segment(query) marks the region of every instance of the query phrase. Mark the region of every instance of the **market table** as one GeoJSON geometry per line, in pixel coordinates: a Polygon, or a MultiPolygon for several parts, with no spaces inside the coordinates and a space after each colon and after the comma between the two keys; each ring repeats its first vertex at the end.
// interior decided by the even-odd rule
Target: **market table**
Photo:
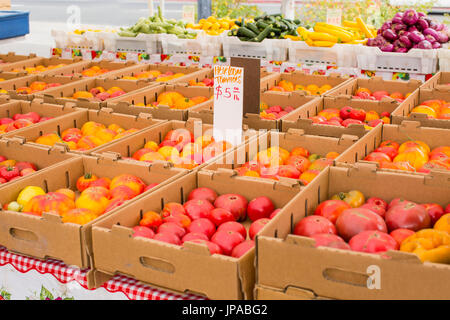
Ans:
{"type": "Polygon", "coordinates": [[[97,289],[88,289],[86,276],[87,270],[82,270],[76,267],[68,266],[59,261],[51,259],[44,261],[8,252],[4,247],[0,247],[0,300],[204,300],[203,297],[191,294],[177,294],[148,286],[126,276],[117,275],[97,289]]]}

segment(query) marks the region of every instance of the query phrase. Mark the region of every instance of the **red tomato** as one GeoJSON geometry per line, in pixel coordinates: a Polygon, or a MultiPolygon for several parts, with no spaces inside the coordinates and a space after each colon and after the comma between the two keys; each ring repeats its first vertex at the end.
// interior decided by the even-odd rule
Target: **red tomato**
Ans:
{"type": "Polygon", "coordinates": [[[234,248],[245,240],[239,232],[237,232],[229,230],[225,231],[226,230],[220,230],[222,231],[218,231],[212,236],[211,240],[212,242],[217,244],[222,250],[223,254],[228,255],[230,255],[232,251],[234,248]]]}
{"type": "Polygon", "coordinates": [[[352,207],[346,202],[342,200],[326,200],[319,204],[314,213],[316,215],[318,215],[326,218],[332,222],[334,225],[338,217],[344,210],[349,209],[352,207]]]}
{"type": "Polygon", "coordinates": [[[366,203],[359,208],[363,208],[368,209],[374,212],[383,218],[384,218],[386,210],[383,207],[375,205],[375,204],[366,203]]]}
{"type": "Polygon", "coordinates": [[[417,204],[410,202],[406,202],[408,203],[398,204],[390,208],[386,213],[385,218],[387,226],[390,231],[401,228],[405,229],[409,229],[415,231],[431,227],[431,219],[424,207],[417,204]]]}
{"type": "Polygon", "coordinates": [[[399,204],[411,203],[415,203],[401,198],[395,198],[389,203],[388,208],[389,209],[399,204]]]}
{"type": "Polygon", "coordinates": [[[192,240],[188,241],[191,242],[207,246],[211,254],[222,254],[222,250],[219,245],[210,241],[198,239],[194,239],[196,240],[192,240]]]}
{"type": "Polygon", "coordinates": [[[385,154],[388,155],[391,160],[393,160],[398,154],[398,153],[397,149],[394,148],[389,146],[385,146],[383,147],[379,147],[373,151],[376,152],[380,152],[385,154]]]}
{"type": "Polygon", "coordinates": [[[443,208],[438,204],[434,203],[431,203],[427,204],[421,204],[421,206],[425,208],[426,212],[427,212],[431,219],[431,226],[433,226],[440,217],[445,213],[443,208]]]}
{"type": "Polygon", "coordinates": [[[230,221],[235,221],[234,215],[229,211],[225,209],[219,208],[214,208],[210,213],[209,218],[216,226],[217,227],[221,225],[223,223],[230,221]]]}
{"type": "Polygon", "coordinates": [[[354,236],[364,231],[375,230],[387,232],[386,224],[382,217],[370,210],[363,208],[351,208],[353,209],[348,209],[341,213],[336,222],[336,228],[339,234],[344,240],[348,241],[354,236]]]}
{"type": "Polygon", "coordinates": [[[208,219],[204,218],[200,218],[200,219],[195,220],[187,227],[187,231],[190,233],[203,233],[209,238],[215,233],[216,229],[214,223],[212,222],[208,219]]]}
{"type": "Polygon", "coordinates": [[[315,215],[305,217],[302,219],[295,225],[293,233],[296,235],[309,237],[315,234],[328,233],[333,234],[337,234],[335,226],[327,219],[321,216],[315,215]]]}
{"type": "Polygon", "coordinates": [[[415,234],[415,232],[411,230],[407,229],[400,229],[402,228],[394,230],[390,234],[390,236],[394,238],[400,247],[401,243],[408,237],[414,234],[415,234]]]}
{"type": "Polygon", "coordinates": [[[396,142],[391,140],[386,140],[382,142],[379,147],[384,147],[386,146],[391,147],[397,150],[398,150],[400,145],[396,142]]]}
{"type": "Polygon", "coordinates": [[[445,209],[445,213],[450,213],[450,204],[448,204],[445,209]]]}
{"type": "Polygon", "coordinates": [[[211,212],[214,208],[210,201],[198,199],[193,199],[195,200],[190,200],[185,203],[184,206],[186,213],[190,218],[192,220],[194,220],[202,218],[209,218],[211,212]]]}
{"type": "Polygon", "coordinates": [[[251,240],[254,240],[257,233],[264,228],[265,225],[269,222],[270,222],[270,219],[266,218],[262,218],[255,221],[250,225],[249,230],[249,236],[251,240]]]}
{"type": "Polygon", "coordinates": [[[157,240],[168,243],[178,245],[182,244],[180,239],[177,235],[173,233],[164,232],[162,233],[157,233],[154,237],[155,240],[157,240]]]}
{"type": "Polygon", "coordinates": [[[179,224],[175,222],[165,222],[158,227],[157,232],[158,233],[170,233],[174,234],[178,237],[181,238],[186,234],[186,230],[179,224]]]}
{"type": "Polygon", "coordinates": [[[240,221],[245,220],[248,203],[247,199],[241,195],[235,194],[225,194],[219,196],[214,202],[214,207],[226,209],[231,212],[234,216],[236,221],[240,221]]]}
{"type": "Polygon", "coordinates": [[[275,207],[271,200],[267,197],[263,196],[254,199],[249,202],[247,209],[247,213],[248,217],[251,221],[255,221],[262,218],[268,218],[270,215],[275,209],[275,207]]]}
{"type": "Polygon", "coordinates": [[[375,230],[367,230],[369,231],[364,231],[354,236],[350,239],[349,244],[352,250],[355,251],[371,253],[377,253],[384,252],[390,250],[398,250],[398,244],[395,239],[386,233],[375,230]]]}
{"type": "Polygon", "coordinates": [[[311,236],[316,242],[316,247],[323,246],[336,248],[345,249],[350,249],[349,245],[340,237],[338,235],[332,234],[316,234],[311,236]]]}
{"type": "Polygon", "coordinates": [[[367,205],[368,204],[372,204],[383,207],[386,211],[388,206],[387,202],[380,198],[374,197],[372,197],[366,200],[367,205]]]}
{"type": "Polygon", "coordinates": [[[195,200],[193,199],[202,200],[206,200],[212,203],[214,203],[214,202],[217,197],[217,193],[213,190],[209,188],[203,187],[201,188],[197,188],[191,191],[188,196],[188,200],[195,200]]]}
{"type": "Polygon", "coordinates": [[[195,232],[192,232],[188,233],[184,236],[183,237],[181,241],[183,243],[187,241],[198,240],[205,240],[209,241],[209,239],[207,235],[203,233],[195,232]]]}
{"type": "Polygon", "coordinates": [[[136,226],[134,227],[133,228],[133,237],[143,237],[151,239],[155,236],[155,234],[152,229],[142,226],[136,226]]]}
{"type": "Polygon", "coordinates": [[[247,237],[247,231],[246,229],[241,223],[233,221],[229,221],[231,222],[226,222],[222,224],[218,227],[217,231],[232,231],[240,233],[245,240],[247,237]]]}
{"type": "Polygon", "coordinates": [[[350,118],[353,119],[357,120],[364,121],[366,117],[366,112],[362,109],[352,109],[350,113],[350,118]]]}
{"type": "Polygon", "coordinates": [[[279,207],[278,209],[276,209],[270,214],[269,219],[271,219],[275,217],[281,210],[279,207]]]}
{"type": "Polygon", "coordinates": [[[231,253],[231,256],[235,258],[239,258],[249,251],[250,250],[255,247],[255,242],[252,240],[247,240],[243,242],[234,247],[231,253]]]}

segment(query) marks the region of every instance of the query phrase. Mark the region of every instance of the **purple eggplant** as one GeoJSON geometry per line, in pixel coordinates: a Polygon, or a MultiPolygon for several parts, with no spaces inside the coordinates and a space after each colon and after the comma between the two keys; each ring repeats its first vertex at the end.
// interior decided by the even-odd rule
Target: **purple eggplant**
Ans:
{"type": "Polygon", "coordinates": [[[435,38],[436,41],[439,41],[440,37],[438,32],[434,29],[432,29],[431,27],[426,29],[423,32],[423,33],[425,36],[430,35],[435,38]]]}
{"type": "Polygon", "coordinates": [[[436,30],[438,26],[438,25],[435,21],[431,20],[429,23],[429,28],[436,30]]]}
{"type": "Polygon", "coordinates": [[[388,43],[380,47],[380,50],[384,52],[393,52],[394,50],[394,45],[390,43],[388,43]]]}
{"type": "Polygon", "coordinates": [[[418,45],[418,48],[421,49],[431,49],[433,48],[431,43],[429,41],[425,40],[421,41],[418,45]]]}
{"type": "Polygon", "coordinates": [[[411,32],[403,30],[398,33],[398,37],[404,36],[408,37],[410,33],[411,32]]]}
{"type": "Polygon", "coordinates": [[[411,48],[413,44],[409,39],[408,37],[403,35],[404,36],[400,36],[398,40],[404,47],[409,49],[410,48],[411,48]]]}
{"type": "Polygon", "coordinates": [[[419,18],[416,24],[416,27],[420,30],[424,30],[428,28],[429,28],[429,24],[426,19],[424,19],[420,18],[420,20],[419,18]]]}
{"type": "Polygon", "coordinates": [[[421,33],[418,31],[414,31],[409,33],[408,37],[410,41],[417,44],[418,43],[424,40],[425,40],[425,36],[421,33]]]}
{"type": "Polygon", "coordinates": [[[391,28],[395,33],[399,33],[400,31],[405,30],[407,29],[407,25],[406,25],[402,23],[398,24],[393,24],[391,28]]]}
{"type": "Polygon", "coordinates": [[[382,35],[385,39],[389,41],[393,41],[397,39],[398,38],[397,33],[390,29],[386,29],[388,30],[383,31],[382,35]]]}
{"type": "Polygon", "coordinates": [[[438,49],[442,47],[441,43],[437,42],[436,42],[432,44],[433,49],[438,49]]]}
{"type": "Polygon", "coordinates": [[[426,35],[425,37],[425,41],[426,40],[432,44],[437,41],[436,40],[432,35],[426,35]]]}
{"type": "Polygon", "coordinates": [[[417,27],[415,26],[411,26],[406,30],[409,32],[418,31],[417,27]]]}
{"type": "Polygon", "coordinates": [[[380,29],[381,30],[383,31],[387,29],[390,29],[392,25],[392,22],[388,21],[384,23],[383,24],[380,29]]]}
{"type": "Polygon", "coordinates": [[[367,41],[366,45],[369,46],[373,46],[371,47],[376,46],[377,46],[376,43],[376,42],[375,38],[369,38],[367,41]]]}
{"type": "Polygon", "coordinates": [[[416,10],[412,9],[410,9],[405,11],[402,20],[402,22],[407,25],[413,25],[418,21],[419,17],[419,16],[416,10]]]}

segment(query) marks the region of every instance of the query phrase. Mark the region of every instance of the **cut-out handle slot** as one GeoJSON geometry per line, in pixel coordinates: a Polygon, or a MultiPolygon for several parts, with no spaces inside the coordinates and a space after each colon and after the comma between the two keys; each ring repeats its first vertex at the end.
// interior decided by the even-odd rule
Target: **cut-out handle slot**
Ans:
{"type": "Polygon", "coordinates": [[[351,271],[333,268],[328,268],[323,271],[323,277],[327,280],[348,284],[354,286],[363,287],[367,287],[369,277],[367,274],[351,271]]]}
{"type": "Polygon", "coordinates": [[[17,228],[10,228],[9,232],[11,235],[13,237],[20,240],[28,241],[33,242],[37,242],[38,240],[38,236],[34,233],[30,231],[17,228]]]}
{"type": "Polygon", "coordinates": [[[144,267],[152,269],[156,271],[168,273],[174,273],[175,271],[175,266],[169,262],[161,259],[160,258],[140,257],[139,260],[140,262],[144,267]]]}

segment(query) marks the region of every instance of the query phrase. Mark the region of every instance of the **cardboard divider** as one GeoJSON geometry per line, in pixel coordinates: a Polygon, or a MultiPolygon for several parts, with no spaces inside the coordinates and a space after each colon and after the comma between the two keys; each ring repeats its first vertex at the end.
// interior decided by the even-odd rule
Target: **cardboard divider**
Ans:
{"type": "MultiPolygon", "coordinates": [[[[352,145],[359,143],[357,136],[349,135],[343,135],[339,137],[330,137],[310,135],[302,130],[296,129],[292,129],[285,133],[273,131],[259,134],[258,139],[252,140],[245,144],[240,146],[233,151],[220,157],[215,161],[201,169],[203,170],[216,172],[220,170],[233,170],[241,166],[255,157],[258,152],[263,151],[273,146],[278,146],[290,152],[294,147],[301,147],[305,148],[312,154],[318,154],[324,156],[329,152],[333,151],[341,154],[334,160],[337,161],[341,158],[345,151],[349,149],[352,145]]],[[[284,178],[279,183],[292,184],[301,184],[300,180],[288,178],[284,178]]],[[[263,180],[267,180],[259,177],[255,177],[252,179],[263,180]]]]}
{"type": "MultiPolygon", "coordinates": [[[[1,82],[9,80],[23,77],[29,75],[25,72],[20,73],[12,72],[4,72],[0,71],[0,79],[5,79],[2,81],[1,82]]],[[[2,65],[1,63],[0,66],[2,65]]]]}
{"type": "MultiPolygon", "coordinates": [[[[260,99],[261,103],[265,103],[270,107],[276,105],[284,107],[290,106],[297,109],[311,101],[319,98],[304,95],[304,92],[293,92],[280,94],[273,92],[267,91],[262,93],[261,94],[260,99]]],[[[254,114],[248,113],[244,115],[243,122],[245,125],[252,129],[259,130],[281,129],[281,121],[295,111],[293,111],[279,119],[274,120],[262,119],[259,114],[254,114]]],[[[214,108],[213,101],[201,105],[190,108],[188,112],[188,117],[203,119],[202,121],[209,124],[213,124],[214,116],[214,108]]]]}
{"type": "Polygon", "coordinates": [[[41,59],[36,56],[36,54],[32,53],[28,55],[18,55],[13,52],[10,52],[6,54],[0,54],[0,60],[4,62],[0,64],[0,72],[2,72],[6,70],[9,70],[10,65],[16,63],[23,62],[27,60],[36,59],[36,60],[41,59]]]}
{"type": "Polygon", "coordinates": [[[352,134],[360,137],[368,132],[364,127],[364,125],[356,124],[350,124],[347,128],[338,126],[314,124],[310,117],[316,116],[319,112],[329,108],[335,108],[339,109],[348,106],[366,111],[375,111],[379,114],[385,111],[391,113],[398,107],[398,103],[392,99],[391,100],[377,101],[373,101],[353,99],[349,96],[327,96],[315,100],[305,104],[300,108],[298,108],[281,119],[281,129],[284,133],[291,128],[306,129],[314,130],[315,134],[329,136],[335,136],[338,134],[352,134]]]}
{"type": "Polygon", "coordinates": [[[384,255],[364,253],[326,247],[315,248],[314,239],[290,234],[296,223],[306,216],[312,214],[319,203],[328,199],[335,194],[352,190],[359,190],[367,197],[379,197],[388,202],[395,198],[409,199],[418,203],[436,203],[444,206],[448,204],[450,189],[450,175],[445,172],[435,172],[429,177],[391,172],[376,171],[374,166],[358,164],[350,168],[330,167],[304,189],[292,202],[290,209],[275,217],[273,222],[257,236],[257,285],[271,287],[283,290],[289,287],[294,287],[309,291],[312,295],[336,299],[448,299],[450,292],[448,285],[450,278],[450,265],[426,262],[422,263],[416,255],[398,251],[388,251],[384,255]]]}
{"type": "Polygon", "coordinates": [[[261,81],[261,91],[266,91],[277,85],[282,80],[291,81],[294,85],[302,85],[306,86],[312,84],[314,84],[320,87],[327,84],[331,85],[333,88],[323,94],[329,94],[335,91],[343,85],[348,83],[351,79],[342,77],[338,74],[331,74],[327,76],[321,75],[310,75],[300,71],[295,71],[288,73],[273,73],[270,77],[264,78],[264,81],[261,81]]]}
{"type": "Polygon", "coordinates": [[[290,286],[285,289],[281,289],[264,286],[256,285],[254,292],[254,299],[257,300],[330,300],[323,297],[319,297],[315,295],[310,291],[290,286]]]}
{"type": "MultiPolygon", "coordinates": [[[[65,68],[62,71],[58,69],[51,70],[46,72],[47,75],[56,75],[67,76],[76,77],[74,76],[80,77],[84,76],[80,73],[83,71],[92,67],[97,66],[103,69],[107,69],[110,71],[97,77],[106,77],[110,74],[124,70],[137,65],[135,61],[118,62],[111,60],[102,60],[97,62],[91,61],[86,64],[80,64],[70,65],[69,64],[70,68],[65,68]]],[[[91,78],[89,77],[84,77],[85,78],[91,78]]]]}
{"type": "MultiPolygon", "coordinates": [[[[100,110],[90,110],[77,108],[77,110],[69,114],[53,119],[41,123],[37,126],[29,127],[21,129],[21,131],[17,133],[13,131],[4,135],[7,137],[18,137],[24,140],[27,144],[43,146],[51,150],[52,146],[46,146],[36,143],[35,140],[44,134],[55,133],[59,135],[65,130],[71,128],[81,128],[86,122],[91,121],[97,122],[105,125],[106,127],[112,124],[117,124],[126,130],[134,128],[140,131],[130,134],[130,136],[140,132],[142,130],[166,122],[165,120],[160,120],[154,119],[148,114],[141,114],[137,116],[126,115],[112,112],[110,108],[103,108],[100,110]]],[[[126,137],[122,137],[92,149],[84,151],[70,150],[69,152],[80,154],[89,154],[108,144],[120,141],[126,137]]],[[[63,143],[62,146],[67,147],[63,143]]]]}
{"type": "MultiPolygon", "coordinates": [[[[84,61],[79,57],[71,59],[66,59],[54,56],[49,58],[38,57],[30,59],[19,61],[5,65],[5,66],[0,67],[0,70],[6,72],[10,72],[16,69],[19,69],[25,71],[25,68],[34,67],[41,65],[47,67],[53,65],[65,64],[65,66],[60,67],[60,71],[68,69],[74,64],[85,65],[89,63],[89,61],[84,61]]],[[[49,71],[53,71],[51,70],[47,70],[39,73],[39,75],[45,75],[49,71]]]]}
{"type": "Polygon", "coordinates": [[[434,89],[436,89],[440,91],[450,91],[450,73],[448,70],[447,72],[443,71],[439,71],[432,77],[424,83],[421,85],[420,90],[425,91],[430,91],[434,89]]]}
{"type": "MultiPolygon", "coordinates": [[[[196,139],[202,135],[213,135],[213,126],[208,124],[204,124],[198,119],[191,118],[187,122],[175,120],[168,121],[154,127],[145,129],[140,132],[116,142],[111,143],[95,150],[92,154],[99,156],[105,153],[114,153],[119,155],[124,158],[130,158],[137,151],[143,148],[146,143],[150,141],[154,141],[159,145],[171,130],[183,129],[187,129],[194,135],[194,139],[196,139]]],[[[243,143],[254,140],[258,136],[258,132],[254,130],[247,130],[243,132],[243,143]]],[[[219,157],[221,156],[218,155],[194,168],[195,171],[199,170],[219,157]]],[[[227,154],[236,148],[238,146],[234,146],[233,148],[224,152],[223,154],[227,154]]]]}
{"type": "Polygon", "coordinates": [[[43,95],[44,101],[51,103],[62,104],[69,102],[76,103],[78,107],[83,108],[100,110],[99,109],[107,106],[107,102],[116,99],[114,98],[107,99],[104,101],[99,101],[82,98],[75,99],[71,98],[76,91],[88,91],[97,87],[102,87],[107,90],[113,87],[118,87],[127,93],[121,96],[121,97],[134,95],[133,94],[137,91],[148,86],[148,83],[141,81],[135,83],[123,80],[113,80],[97,78],[85,78],[67,85],[47,90],[43,95]]]}
{"type": "Polygon", "coordinates": [[[450,129],[450,120],[442,119],[429,119],[426,114],[418,113],[411,113],[412,110],[423,102],[429,100],[444,100],[450,103],[450,90],[446,90],[440,87],[430,90],[423,89],[417,90],[406,99],[402,102],[392,115],[392,124],[400,124],[404,120],[411,120],[420,122],[422,126],[440,128],[446,129],[450,129]]]}
{"type": "Polygon", "coordinates": [[[204,96],[210,99],[213,95],[215,90],[211,87],[190,87],[186,85],[176,84],[163,84],[156,86],[151,86],[135,92],[129,95],[124,95],[107,101],[107,106],[111,108],[116,112],[127,114],[137,114],[143,112],[151,113],[156,119],[176,120],[185,121],[188,117],[188,111],[193,108],[209,104],[209,100],[186,109],[175,109],[168,106],[160,105],[156,107],[152,107],[136,106],[136,104],[141,104],[148,105],[157,100],[159,95],[165,92],[171,91],[175,91],[188,98],[192,98],[198,96],[204,96]]]}
{"type": "MultiPolygon", "coordinates": [[[[432,150],[438,147],[450,145],[450,130],[441,129],[439,128],[421,127],[420,122],[414,121],[409,121],[405,120],[399,125],[385,125],[372,129],[368,134],[361,138],[359,142],[351,147],[346,151],[341,156],[337,162],[351,164],[362,160],[377,148],[378,148],[382,141],[391,140],[401,144],[407,141],[414,140],[424,141],[430,148],[432,150]]],[[[400,172],[405,172],[405,171],[389,169],[382,169],[385,170],[400,172]]]]}
{"type": "MultiPolygon", "coordinates": [[[[44,213],[42,217],[20,212],[2,211],[0,215],[0,244],[4,246],[10,251],[31,256],[40,259],[52,258],[63,261],[66,265],[75,265],[81,268],[92,268],[93,255],[91,237],[91,228],[94,223],[112,214],[120,208],[119,207],[84,225],[80,225],[72,223],[63,223],[60,216],[54,213],[44,213]]],[[[87,173],[111,179],[121,174],[131,174],[139,177],[147,184],[158,182],[157,186],[128,201],[130,203],[157,190],[167,184],[186,174],[187,170],[175,168],[158,164],[140,163],[130,163],[119,159],[103,158],[84,156],[62,162],[1,188],[0,203],[2,205],[16,200],[18,195],[23,188],[31,185],[40,187],[47,192],[55,191],[61,188],[68,188],[75,191],[77,179],[87,173]]],[[[94,284],[88,281],[88,285],[91,289],[94,284]]]]}
{"type": "MultiPolygon", "coordinates": [[[[132,203],[94,225],[93,231],[94,264],[97,271],[111,276],[118,273],[127,274],[141,281],[181,292],[191,292],[204,295],[211,299],[252,299],[255,280],[255,272],[254,268],[255,254],[255,249],[249,251],[239,259],[217,254],[211,255],[205,246],[193,243],[187,243],[183,246],[172,245],[151,239],[141,238],[133,238],[131,228],[137,225],[143,213],[150,211],[160,212],[166,203],[173,202],[184,203],[191,190],[200,187],[207,187],[213,189],[219,194],[238,193],[250,200],[260,196],[267,196],[272,200],[277,208],[284,208],[299,191],[299,186],[287,189],[278,189],[275,181],[255,181],[246,177],[213,174],[205,172],[193,172],[162,188],[155,192],[132,203]],[[106,248],[116,248],[112,252],[106,248]]],[[[243,222],[248,226],[250,221],[243,222]]],[[[96,282],[97,287],[102,282],[96,282]]]]}
{"type": "MultiPolygon", "coordinates": [[[[35,99],[31,101],[15,100],[9,100],[5,103],[0,105],[0,118],[11,118],[17,114],[25,114],[30,112],[34,112],[38,113],[42,117],[50,117],[55,118],[74,112],[78,110],[74,105],[69,103],[64,106],[44,103],[42,99],[35,99]]],[[[13,134],[19,134],[23,129],[38,126],[43,122],[39,122],[27,127],[10,131],[15,133],[13,134]]]]}

